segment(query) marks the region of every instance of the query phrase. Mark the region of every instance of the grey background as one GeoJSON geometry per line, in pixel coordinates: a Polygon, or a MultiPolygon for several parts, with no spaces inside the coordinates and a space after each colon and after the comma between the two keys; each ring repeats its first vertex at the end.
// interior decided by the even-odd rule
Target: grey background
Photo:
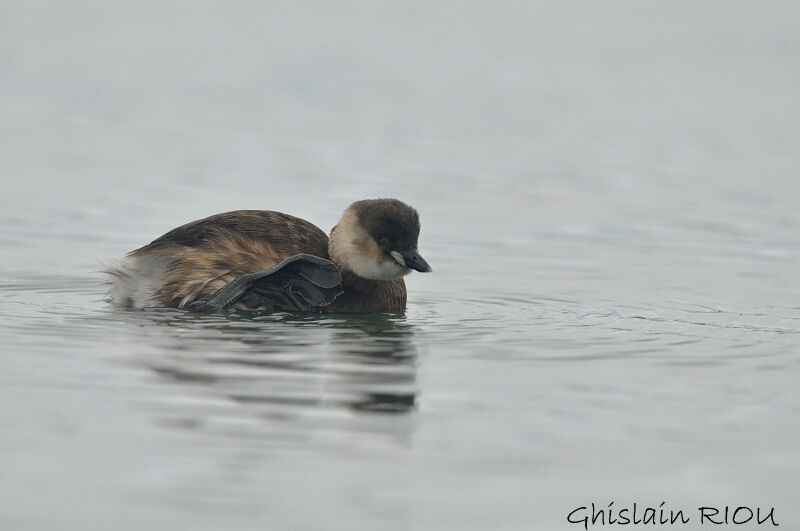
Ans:
{"type": "Polygon", "coordinates": [[[800,342],[800,181],[798,177],[800,12],[796,3],[708,2],[355,3],[297,2],[67,2],[0,2],[0,527],[11,529],[578,529],[564,520],[569,511],[587,503],[681,507],[695,519],[697,505],[774,506],[780,525],[798,525],[800,342]],[[328,231],[351,200],[395,196],[417,207],[423,223],[420,247],[435,273],[409,276],[409,307],[404,317],[328,318],[190,316],[171,311],[123,312],[107,306],[98,269],[182,222],[237,208],[273,209],[300,215],[328,231]]]}

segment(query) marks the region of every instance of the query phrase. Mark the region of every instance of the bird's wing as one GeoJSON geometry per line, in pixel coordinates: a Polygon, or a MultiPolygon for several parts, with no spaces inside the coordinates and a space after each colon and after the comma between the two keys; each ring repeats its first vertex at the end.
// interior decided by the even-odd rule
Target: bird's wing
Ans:
{"type": "Polygon", "coordinates": [[[241,275],[221,289],[201,306],[193,309],[199,310],[216,311],[233,306],[241,308],[275,311],[311,311],[328,305],[343,292],[341,285],[341,276],[335,265],[330,261],[310,254],[301,253],[292,256],[269,268],[256,272],[241,275]]]}

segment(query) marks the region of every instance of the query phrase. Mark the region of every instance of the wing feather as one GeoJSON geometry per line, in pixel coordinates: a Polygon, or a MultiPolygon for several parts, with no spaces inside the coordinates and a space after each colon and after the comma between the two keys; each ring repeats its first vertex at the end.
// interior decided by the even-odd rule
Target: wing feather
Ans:
{"type": "Polygon", "coordinates": [[[301,253],[292,256],[269,268],[256,272],[241,275],[220,290],[207,301],[192,309],[197,310],[216,311],[233,306],[274,311],[311,311],[328,305],[343,292],[341,285],[341,276],[337,268],[331,261],[309,254],[301,253]]]}

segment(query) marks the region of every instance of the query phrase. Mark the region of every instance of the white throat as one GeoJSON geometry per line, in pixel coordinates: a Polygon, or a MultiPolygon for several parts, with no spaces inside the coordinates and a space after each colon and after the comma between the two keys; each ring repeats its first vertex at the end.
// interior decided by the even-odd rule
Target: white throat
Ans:
{"type": "Polygon", "coordinates": [[[329,254],[332,261],[341,269],[350,271],[362,278],[376,280],[389,280],[398,278],[407,274],[411,270],[401,266],[395,258],[385,256],[375,241],[362,226],[356,214],[348,208],[330,236],[329,254]]]}

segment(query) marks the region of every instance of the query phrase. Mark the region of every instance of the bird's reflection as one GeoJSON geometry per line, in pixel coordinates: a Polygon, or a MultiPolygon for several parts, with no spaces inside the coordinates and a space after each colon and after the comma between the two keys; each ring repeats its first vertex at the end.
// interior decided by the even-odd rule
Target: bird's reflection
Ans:
{"type": "Polygon", "coordinates": [[[360,412],[402,414],[412,411],[416,404],[416,349],[413,343],[413,330],[404,317],[385,314],[359,315],[300,315],[282,314],[264,315],[241,313],[212,316],[201,316],[171,312],[146,316],[147,322],[157,324],[160,356],[150,358],[149,367],[162,377],[171,381],[204,386],[216,396],[258,409],[260,415],[271,417],[290,417],[310,408],[360,412]],[[170,334],[163,334],[163,326],[170,327],[170,334]]]}
{"type": "Polygon", "coordinates": [[[415,407],[416,396],[415,381],[416,350],[412,342],[413,332],[410,326],[405,322],[379,315],[350,317],[347,321],[349,326],[336,328],[329,344],[329,352],[335,357],[350,358],[362,367],[371,369],[344,376],[342,380],[355,388],[360,388],[361,399],[349,403],[351,408],[361,411],[400,413],[407,412],[415,407]],[[386,370],[378,370],[379,366],[386,370]]]}

